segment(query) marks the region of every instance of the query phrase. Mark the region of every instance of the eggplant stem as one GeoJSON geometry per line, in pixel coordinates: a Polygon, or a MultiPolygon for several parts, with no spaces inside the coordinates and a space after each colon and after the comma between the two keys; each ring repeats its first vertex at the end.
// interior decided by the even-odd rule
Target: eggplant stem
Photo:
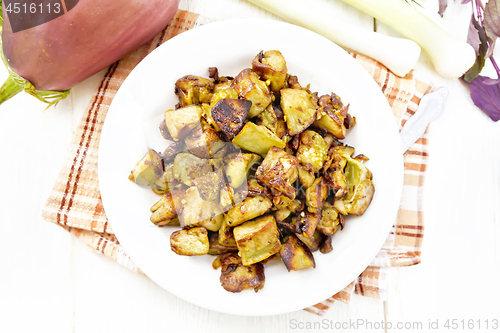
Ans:
{"type": "Polygon", "coordinates": [[[0,104],[1,104],[17,94],[22,91],[23,91],[24,87],[23,86],[18,84],[11,75],[9,75],[9,76],[5,82],[0,89],[0,104]]]}

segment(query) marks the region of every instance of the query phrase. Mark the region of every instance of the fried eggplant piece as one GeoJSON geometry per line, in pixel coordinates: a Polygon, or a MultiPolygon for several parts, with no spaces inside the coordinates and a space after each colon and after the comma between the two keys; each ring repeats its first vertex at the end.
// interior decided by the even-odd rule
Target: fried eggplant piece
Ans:
{"type": "Polygon", "coordinates": [[[284,222],[292,213],[296,213],[303,210],[304,206],[304,203],[299,200],[295,199],[291,201],[290,202],[287,206],[279,208],[278,209],[275,214],[275,217],[278,222],[284,222]]]}
{"type": "Polygon", "coordinates": [[[334,146],[329,149],[327,161],[325,162],[323,170],[324,170],[324,177],[328,184],[330,188],[334,190],[336,198],[340,198],[344,196],[348,193],[348,187],[347,180],[344,173],[344,169],[347,164],[347,157],[351,156],[354,152],[354,148],[347,146],[334,146]]]}
{"type": "Polygon", "coordinates": [[[315,94],[310,93],[306,90],[285,88],[281,90],[281,97],[280,104],[285,116],[285,119],[288,130],[288,135],[293,136],[299,134],[312,124],[315,120],[318,106],[317,105],[317,98],[315,94]]]}
{"type": "Polygon", "coordinates": [[[319,251],[324,254],[331,252],[333,249],[332,241],[332,237],[331,235],[329,236],[324,236],[320,244],[319,251]]]}
{"type": "Polygon", "coordinates": [[[203,111],[202,107],[198,105],[189,105],[176,110],[167,110],[164,115],[164,119],[169,132],[171,136],[174,141],[178,141],[188,135],[191,130],[200,125],[200,121],[203,111]]]}
{"type": "Polygon", "coordinates": [[[185,193],[183,190],[173,190],[167,192],[152,206],[150,210],[152,214],[150,218],[151,222],[159,226],[168,225],[172,225],[172,223],[178,223],[178,221],[173,221],[181,211],[182,207],[182,201],[184,197],[185,193]]]}
{"type": "MultiPolygon", "coordinates": [[[[218,255],[232,252],[236,252],[238,251],[235,240],[231,245],[221,244],[219,241],[219,234],[221,229],[222,231],[222,226],[218,233],[209,233],[209,249],[208,254],[213,255],[218,255]]],[[[234,236],[233,239],[234,241],[234,236]]]]}
{"type": "Polygon", "coordinates": [[[140,161],[137,162],[134,168],[131,172],[129,176],[129,180],[141,186],[152,186],[156,181],[162,177],[164,171],[163,168],[163,161],[160,155],[153,149],[149,149],[147,153],[143,157],[140,161]]]}
{"type": "Polygon", "coordinates": [[[237,99],[220,99],[212,108],[211,113],[212,117],[217,125],[231,141],[241,130],[243,128],[244,122],[252,106],[252,102],[247,100],[237,99]]]}
{"type": "Polygon", "coordinates": [[[258,154],[238,153],[234,153],[229,155],[224,158],[225,164],[225,173],[228,184],[232,186],[235,189],[239,188],[242,184],[247,182],[248,175],[251,168],[254,164],[260,162],[261,158],[258,154]]]}
{"type": "Polygon", "coordinates": [[[269,85],[272,92],[276,94],[284,87],[287,73],[287,68],[285,59],[279,50],[272,50],[264,52],[261,51],[255,58],[252,62],[252,67],[253,71],[257,73],[263,81],[268,81],[271,83],[269,85]]]}
{"type": "Polygon", "coordinates": [[[274,196],[284,195],[291,199],[295,199],[296,193],[296,188],[290,184],[295,182],[298,176],[297,168],[299,164],[298,159],[294,156],[288,154],[282,149],[273,146],[269,151],[262,163],[258,168],[256,172],[256,177],[259,182],[271,190],[274,196]]]}
{"type": "Polygon", "coordinates": [[[191,75],[186,75],[176,81],[175,86],[175,93],[179,99],[179,106],[184,107],[190,105],[195,105],[203,103],[209,103],[211,98],[214,87],[214,83],[210,80],[202,77],[191,75]]]}
{"type": "Polygon", "coordinates": [[[256,178],[249,178],[247,182],[247,186],[248,196],[250,197],[254,197],[259,195],[270,196],[270,191],[265,187],[259,184],[256,178]]]}
{"type": "Polygon", "coordinates": [[[212,167],[209,159],[202,159],[196,156],[186,152],[187,153],[179,153],[175,158],[173,168],[173,174],[174,178],[180,181],[186,185],[190,186],[194,185],[194,180],[208,173],[212,172],[212,167]]]}
{"type": "Polygon", "coordinates": [[[280,254],[281,258],[285,265],[288,271],[295,271],[306,268],[311,267],[315,268],[315,261],[313,255],[308,247],[301,242],[298,238],[293,235],[291,235],[286,238],[285,242],[281,245],[280,254]]]}
{"type": "Polygon", "coordinates": [[[242,259],[235,254],[227,254],[229,255],[224,255],[220,258],[221,272],[220,282],[223,288],[227,291],[235,293],[238,293],[246,289],[252,289],[256,292],[264,287],[265,282],[264,267],[262,263],[257,263],[250,265],[243,265],[242,259]]]}
{"type": "Polygon", "coordinates": [[[219,230],[223,221],[222,210],[218,201],[210,201],[202,199],[197,188],[195,187],[191,187],[186,190],[185,195],[182,201],[183,205],[182,211],[179,217],[180,223],[183,228],[200,227],[205,227],[206,229],[214,232],[219,230]]]}
{"type": "Polygon", "coordinates": [[[315,180],[314,168],[311,164],[305,163],[307,164],[299,164],[298,169],[298,178],[303,187],[307,189],[308,188],[313,184],[315,180]]]}
{"type": "Polygon", "coordinates": [[[237,145],[243,149],[253,152],[265,157],[271,147],[285,148],[286,143],[282,140],[274,133],[267,128],[263,126],[259,126],[252,122],[247,122],[237,136],[233,138],[232,142],[237,145]]]}
{"type": "Polygon", "coordinates": [[[228,215],[224,214],[224,218],[220,228],[218,232],[218,242],[223,245],[230,246],[235,246],[236,248],[236,242],[234,238],[233,232],[233,228],[227,224],[227,216],[228,215]]]}
{"type": "Polygon", "coordinates": [[[314,232],[315,232],[318,225],[321,217],[321,213],[312,213],[303,211],[299,215],[295,226],[297,234],[309,239],[313,237],[314,232]]]}
{"type": "Polygon", "coordinates": [[[172,141],[166,149],[160,155],[163,160],[165,164],[169,163],[174,160],[176,155],[184,150],[184,142],[180,141],[172,141]]]}
{"type": "Polygon", "coordinates": [[[196,227],[189,229],[184,229],[173,232],[170,237],[170,242],[171,250],[177,254],[187,256],[204,255],[208,253],[209,249],[209,243],[208,234],[206,229],[202,227],[196,227]]]}
{"type": "Polygon", "coordinates": [[[195,127],[189,134],[185,140],[185,146],[188,151],[192,154],[200,158],[206,159],[213,158],[220,155],[223,156],[227,145],[220,137],[218,132],[212,128],[203,120],[200,126],[195,127]]]}
{"type": "Polygon", "coordinates": [[[313,166],[315,174],[319,172],[327,158],[328,150],[326,143],[322,136],[316,132],[311,130],[306,130],[300,134],[299,141],[299,145],[296,154],[296,156],[302,164],[309,164],[313,166]]]}
{"type": "Polygon", "coordinates": [[[207,201],[219,201],[219,196],[221,189],[226,185],[222,168],[214,172],[209,172],[206,174],[196,178],[193,180],[194,184],[197,188],[201,198],[207,201]]]}
{"type": "Polygon", "coordinates": [[[268,105],[272,102],[272,96],[266,83],[260,79],[259,75],[250,69],[243,69],[234,79],[231,86],[238,94],[239,98],[253,102],[248,114],[248,118],[253,118],[266,109],[268,105]]]}
{"type": "Polygon", "coordinates": [[[272,215],[268,215],[246,222],[234,228],[233,232],[238,248],[240,257],[242,258],[242,263],[246,266],[254,264],[263,260],[271,256],[280,251],[281,247],[276,221],[272,215]]]}
{"type": "Polygon", "coordinates": [[[168,133],[168,128],[167,128],[165,120],[164,119],[160,122],[159,129],[161,134],[164,139],[171,141],[173,141],[173,139],[169,132],[168,133]]]}
{"type": "Polygon", "coordinates": [[[239,203],[226,212],[226,222],[228,226],[233,227],[260,216],[266,213],[272,206],[271,200],[264,196],[260,195],[261,196],[249,197],[245,198],[242,202],[239,203]]]}
{"type": "Polygon", "coordinates": [[[324,203],[328,196],[328,186],[322,177],[318,177],[314,182],[306,191],[306,203],[308,211],[312,213],[319,213],[322,208],[324,203]]]}
{"type": "MultiPolygon", "coordinates": [[[[323,129],[334,135],[337,139],[344,139],[346,132],[346,127],[344,123],[345,119],[348,117],[348,113],[349,105],[343,106],[340,100],[337,96],[333,94],[332,96],[326,95],[321,96],[318,102],[319,106],[318,115],[318,119],[313,124],[313,126],[323,129]]],[[[349,115],[349,120],[351,119],[349,115]]]]}
{"type": "Polygon", "coordinates": [[[286,135],[287,131],[286,124],[283,119],[283,117],[278,117],[277,114],[278,108],[271,104],[266,108],[266,109],[257,116],[258,120],[258,125],[264,126],[270,130],[274,133],[281,139],[286,135]]]}
{"type": "Polygon", "coordinates": [[[372,172],[362,163],[368,159],[363,155],[352,158],[351,155],[353,150],[342,150],[338,152],[341,158],[346,160],[344,175],[346,182],[347,193],[344,196],[335,198],[334,203],[335,208],[343,215],[351,214],[356,215],[362,215],[366,210],[372,201],[375,189],[372,179],[372,172]]]}
{"type": "Polygon", "coordinates": [[[321,218],[317,226],[317,230],[324,235],[329,236],[333,235],[337,230],[338,226],[340,222],[340,217],[338,212],[331,203],[325,202],[322,209],[321,218]]]}

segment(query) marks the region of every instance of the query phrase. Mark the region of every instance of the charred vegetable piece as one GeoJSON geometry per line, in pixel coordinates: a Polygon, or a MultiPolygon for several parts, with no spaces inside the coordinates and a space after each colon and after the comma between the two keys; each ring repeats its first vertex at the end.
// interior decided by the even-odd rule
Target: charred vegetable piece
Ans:
{"type": "Polygon", "coordinates": [[[185,145],[187,150],[192,154],[198,157],[206,159],[215,157],[219,155],[224,155],[224,150],[227,145],[220,137],[217,131],[213,129],[207,124],[202,121],[202,125],[198,126],[193,129],[185,140],[185,145]]]}
{"type": "Polygon", "coordinates": [[[162,177],[163,173],[163,162],[161,157],[154,149],[149,149],[143,158],[137,163],[129,176],[129,180],[141,186],[152,186],[158,179],[162,177]]]}
{"type": "Polygon", "coordinates": [[[316,213],[305,212],[301,212],[298,218],[296,226],[297,233],[308,239],[311,239],[319,223],[321,217],[320,214],[316,213]]]}
{"type": "Polygon", "coordinates": [[[221,274],[220,281],[223,288],[227,291],[235,293],[238,293],[246,289],[252,289],[256,292],[264,287],[265,282],[264,267],[261,263],[257,263],[250,265],[243,265],[241,259],[236,254],[224,255],[220,260],[221,264],[221,274]]]}
{"type": "Polygon", "coordinates": [[[187,75],[177,80],[175,87],[175,92],[179,99],[179,106],[184,107],[190,105],[195,105],[205,103],[209,103],[212,96],[212,92],[214,88],[214,83],[210,80],[202,77],[191,75],[187,75]]]}
{"type": "Polygon", "coordinates": [[[179,255],[190,256],[200,255],[204,255],[208,253],[209,249],[209,243],[208,234],[206,229],[202,227],[195,227],[197,228],[185,229],[179,230],[172,233],[170,237],[170,244],[172,251],[179,255]]]}
{"type": "Polygon", "coordinates": [[[264,52],[261,51],[255,58],[252,63],[252,69],[260,76],[262,80],[270,82],[270,88],[273,93],[277,94],[284,87],[287,73],[287,68],[285,59],[279,50],[272,50],[264,52]]]}
{"type": "Polygon", "coordinates": [[[233,228],[227,224],[227,216],[225,215],[224,214],[224,218],[220,228],[218,232],[218,242],[223,245],[232,246],[234,245],[236,248],[236,242],[234,238],[233,232],[233,228]]]}
{"type": "Polygon", "coordinates": [[[296,213],[304,209],[304,204],[301,200],[294,199],[285,207],[278,208],[278,209],[275,214],[275,216],[276,220],[282,222],[286,220],[292,213],[296,213]]]}
{"type": "Polygon", "coordinates": [[[315,174],[319,172],[327,158],[328,150],[326,143],[321,135],[314,131],[310,130],[306,130],[300,134],[299,144],[296,155],[299,160],[302,164],[309,164],[313,166],[315,174]]]}
{"type": "Polygon", "coordinates": [[[250,197],[252,197],[260,195],[264,195],[266,196],[270,194],[268,189],[263,186],[259,184],[256,178],[251,178],[247,181],[247,185],[248,195],[250,197]]]}
{"type": "Polygon", "coordinates": [[[190,186],[194,185],[194,180],[208,173],[212,172],[212,167],[209,159],[202,159],[196,156],[189,153],[179,153],[175,158],[173,166],[173,172],[174,178],[180,181],[186,185],[190,186]]]}
{"type": "Polygon", "coordinates": [[[174,160],[176,155],[184,150],[184,142],[180,141],[172,141],[167,147],[160,155],[164,162],[164,163],[168,163],[174,160]]]}
{"type": "Polygon", "coordinates": [[[197,188],[200,196],[203,200],[210,201],[219,201],[219,195],[221,190],[225,185],[225,181],[222,168],[214,172],[209,172],[206,174],[196,178],[193,180],[194,184],[197,188]]]}
{"type": "Polygon", "coordinates": [[[303,187],[307,189],[308,188],[313,184],[315,180],[314,168],[311,164],[305,163],[307,164],[299,164],[298,169],[298,177],[300,182],[303,186],[303,187]]]}
{"type": "Polygon", "coordinates": [[[323,237],[323,238],[320,244],[320,248],[319,249],[321,253],[325,254],[330,252],[333,250],[332,239],[332,235],[328,236],[323,237]]]}
{"type": "Polygon", "coordinates": [[[247,266],[261,261],[271,256],[280,251],[281,245],[279,239],[279,235],[275,219],[272,215],[268,215],[254,220],[246,222],[234,228],[233,232],[239,251],[239,255],[241,256],[243,265],[247,266]]]}
{"type": "Polygon", "coordinates": [[[319,117],[312,125],[322,129],[324,129],[339,139],[344,139],[346,132],[346,127],[344,121],[348,114],[349,105],[345,106],[344,107],[336,95],[328,96],[330,95],[324,95],[320,97],[318,102],[320,106],[318,113],[319,117]]]}
{"type": "Polygon", "coordinates": [[[313,252],[318,250],[322,241],[322,236],[317,229],[313,234],[312,237],[309,238],[305,236],[301,233],[295,234],[309,249],[313,252]]]}
{"type": "Polygon", "coordinates": [[[324,235],[329,236],[333,235],[337,230],[337,228],[340,222],[340,218],[338,212],[331,203],[325,202],[322,209],[321,218],[317,226],[317,230],[324,235]]]}
{"type": "Polygon", "coordinates": [[[271,104],[265,109],[265,110],[258,115],[258,122],[257,120],[258,125],[264,126],[276,134],[279,138],[283,138],[287,132],[286,125],[282,117],[278,117],[276,113],[278,108],[271,104]]]}
{"type": "Polygon", "coordinates": [[[169,132],[175,142],[188,135],[191,130],[200,125],[200,121],[201,117],[203,111],[201,107],[197,105],[191,105],[175,110],[167,110],[164,115],[164,119],[169,132]]]}
{"type": "Polygon", "coordinates": [[[254,197],[246,197],[243,201],[236,205],[232,208],[226,213],[226,221],[229,227],[233,227],[260,216],[266,213],[272,206],[272,202],[267,197],[263,196],[256,196],[254,197]]]}
{"type": "Polygon", "coordinates": [[[370,179],[365,179],[352,188],[351,189],[346,197],[335,200],[334,205],[337,210],[341,213],[345,215],[349,214],[358,215],[363,215],[366,210],[372,201],[375,190],[373,183],[370,179]]]}
{"type": "Polygon", "coordinates": [[[322,177],[318,177],[314,182],[306,191],[306,203],[308,211],[312,213],[319,213],[323,206],[324,202],[328,196],[328,186],[322,177]]]}
{"type": "Polygon", "coordinates": [[[242,184],[247,182],[247,178],[250,170],[253,165],[261,160],[260,156],[256,154],[238,153],[234,153],[229,155],[225,159],[225,171],[227,182],[235,189],[241,186],[242,184]]]}
{"type": "Polygon", "coordinates": [[[182,201],[185,194],[183,190],[174,190],[165,193],[158,202],[155,203],[150,209],[152,213],[150,220],[156,225],[160,226],[167,225],[171,225],[174,223],[180,223],[177,221],[173,221],[177,216],[180,212],[182,208],[182,201]]]}
{"type": "Polygon", "coordinates": [[[208,230],[213,231],[218,231],[220,228],[223,221],[222,209],[217,201],[210,201],[202,199],[197,188],[195,187],[190,187],[186,192],[182,201],[183,207],[181,214],[179,215],[182,228],[188,228],[200,226],[204,227],[208,230]]]}
{"type": "Polygon", "coordinates": [[[238,94],[239,98],[253,102],[248,114],[248,118],[253,118],[262,112],[272,101],[272,96],[267,85],[264,81],[260,80],[259,75],[250,69],[243,69],[234,79],[231,86],[238,94]]]}
{"type": "Polygon", "coordinates": [[[336,198],[340,198],[346,195],[348,191],[348,187],[347,180],[344,173],[344,169],[347,163],[347,157],[351,156],[354,152],[354,148],[347,146],[335,146],[330,148],[327,161],[325,163],[324,168],[324,177],[328,184],[330,188],[336,191],[335,196],[336,198]]]}
{"type": "Polygon", "coordinates": [[[211,115],[217,125],[227,137],[229,139],[233,139],[241,130],[252,105],[252,102],[247,100],[233,99],[220,99],[212,108],[211,115]]]}
{"type": "Polygon", "coordinates": [[[291,199],[295,199],[296,193],[296,189],[291,184],[297,179],[298,175],[297,167],[299,163],[298,159],[294,156],[288,154],[282,149],[273,146],[269,151],[262,163],[258,168],[256,173],[256,177],[259,182],[269,188],[274,196],[284,195],[291,199]]]}
{"type": "MultiPolygon", "coordinates": [[[[210,233],[209,238],[209,245],[210,245],[209,249],[208,254],[213,255],[218,255],[227,253],[232,252],[237,252],[238,250],[236,244],[233,237],[233,244],[228,245],[219,243],[219,233],[210,233]]],[[[222,228],[218,231],[222,230],[222,228]]]]}
{"type": "Polygon", "coordinates": [[[304,90],[286,88],[281,90],[281,107],[284,113],[289,135],[292,136],[299,134],[312,124],[316,118],[317,108],[317,97],[314,95],[304,90]]]}
{"type": "Polygon", "coordinates": [[[315,268],[315,261],[313,255],[307,246],[302,243],[297,237],[291,235],[286,238],[286,240],[281,246],[280,255],[288,271],[295,271],[306,268],[311,267],[315,268]]]}
{"type": "Polygon", "coordinates": [[[231,141],[235,144],[244,149],[258,154],[265,157],[269,150],[273,147],[284,148],[286,145],[286,143],[280,139],[277,135],[265,127],[257,125],[252,122],[247,122],[243,128],[235,138],[231,141]]]}

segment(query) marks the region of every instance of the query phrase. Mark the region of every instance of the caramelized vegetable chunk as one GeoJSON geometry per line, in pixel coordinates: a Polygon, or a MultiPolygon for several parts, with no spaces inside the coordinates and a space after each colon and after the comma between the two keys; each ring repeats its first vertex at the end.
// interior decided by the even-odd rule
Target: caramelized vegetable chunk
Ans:
{"type": "Polygon", "coordinates": [[[239,254],[242,259],[243,265],[247,266],[261,261],[271,256],[280,251],[281,245],[279,239],[279,235],[275,219],[271,214],[254,220],[246,222],[234,228],[233,233],[239,250],[239,254]]]}
{"type": "Polygon", "coordinates": [[[317,108],[317,97],[314,95],[304,90],[286,88],[281,90],[281,107],[284,113],[289,135],[292,136],[299,134],[312,124],[316,118],[317,108]]]}
{"type": "Polygon", "coordinates": [[[221,274],[220,281],[223,288],[227,291],[235,293],[238,293],[246,289],[252,289],[256,292],[264,287],[265,282],[264,267],[261,263],[257,263],[250,265],[243,265],[241,259],[235,254],[224,255],[220,260],[221,266],[221,274]]]}
{"type": "Polygon", "coordinates": [[[253,165],[261,160],[260,156],[256,154],[238,153],[234,153],[229,155],[225,157],[225,171],[227,182],[235,189],[239,187],[247,181],[248,174],[250,169],[253,165]]]}
{"type": "Polygon", "coordinates": [[[348,113],[349,105],[343,106],[339,98],[333,93],[332,96],[326,95],[321,96],[318,102],[320,106],[318,113],[320,117],[315,121],[313,125],[321,129],[324,129],[339,139],[344,139],[346,132],[346,127],[344,123],[346,117],[349,121],[348,113]]]}
{"type": "Polygon", "coordinates": [[[322,177],[318,177],[314,182],[306,191],[306,204],[309,212],[314,213],[318,213],[321,211],[324,202],[328,196],[328,186],[322,177]]]}
{"type": "Polygon", "coordinates": [[[188,151],[192,154],[198,157],[206,159],[210,158],[214,158],[216,156],[224,154],[224,150],[227,145],[220,137],[217,131],[216,131],[203,121],[201,125],[192,130],[188,136],[185,140],[185,146],[188,151]]]}
{"type": "Polygon", "coordinates": [[[252,69],[260,76],[262,80],[270,82],[270,88],[273,93],[278,93],[284,87],[286,78],[287,70],[286,62],[283,56],[280,51],[276,50],[272,50],[264,52],[261,51],[255,58],[252,63],[252,69]]]}
{"type": "Polygon", "coordinates": [[[260,76],[250,69],[243,69],[234,79],[231,87],[238,92],[239,98],[253,102],[251,108],[248,114],[248,118],[253,118],[263,111],[272,102],[272,97],[268,87],[264,81],[260,80],[260,76]]]}
{"type": "Polygon", "coordinates": [[[295,271],[306,268],[311,267],[315,268],[315,261],[313,256],[311,252],[308,247],[303,244],[296,236],[289,235],[286,240],[281,246],[280,253],[281,258],[286,266],[288,271],[295,271]]]}
{"type": "Polygon", "coordinates": [[[141,186],[152,186],[163,174],[163,162],[161,157],[154,149],[149,149],[147,153],[144,156],[136,165],[129,175],[129,180],[141,186]]]}
{"type": "Polygon", "coordinates": [[[241,130],[252,105],[252,102],[247,100],[233,99],[222,99],[213,106],[211,113],[214,120],[217,125],[227,137],[229,139],[233,139],[241,130]]]}
{"type": "Polygon", "coordinates": [[[169,132],[175,142],[188,135],[191,130],[200,125],[200,121],[201,117],[203,111],[201,107],[197,105],[191,105],[175,110],[167,110],[164,115],[164,119],[169,132]]]}
{"type": "Polygon", "coordinates": [[[211,231],[218,231],[220,228],[223,221],[222,209],[217,201],[210,201],[202,199],[197,188],[195,187],[190,187],[186,192],[182,201],[183,207],[180,217],[180,223],[183,228],[188,228],[201,226],[211,231]]]}
{"type": "Polygon", "coordinates": [[[179,255],[189,256],[200,255],[204,255],[208,253],[209,249],[209,245],[208,234],[206,229],[202,227],[196,227],[198,228],[185,229],[179,230],[172,233],[170,237],[170,244],[172,251],[179,255]]]}
{"type": "Polygon", "coordinates": [[[303,164],[309,164],[313,166],[315,174],[319,172],[327,158],[328,149],[326,143],[321,135],[314,131],[310,130],[306,130],[300,134],[299,144],[296,155],[299,160],[303,164]]]}
{"type": "Polygon", "coordinates": [[[284,195],[291,199],[295,199],[296,193],[296,189],[291,184],[297,179],[298,175],[297,167],[299,163],[298,159],[294,156],[288,154],[282,149],[273,146],[269,151],[262,163],[258,168],[256,173],[256,177],[259,182],[269,188],[274,196],[284,195]]]}
{"type": "Polygon", "coordinates": [[[252,122],[247,122],[238,135],[232,140],[233,143],[244,149],[258,154],[265,157],[271,147],[283,148],[286,146],[285,142],[281,140],[278,136],[267,128],[263,126],[259,126],[252,122]]]}
{"type": "Polygon", "coordinates": [[[232,208],[226,213],[226,221],[229,226],[233,227],[260,216],[267,212],[272,206],[272,202],[267,197],[263,196],[256,196],[254,197],[246,197],[243,201],[236,205],[232,208]]]}
{"type": "Polygon", "coordinates": [[[183,190],[174,190],[165,193],[158,202],[153,205],[150,210],[151,210],[152,214],[150,218],[151,222],[159,226],[168,225],[172,225],[172,223],[178,223],[178,221],[173,221],[177,216],[180,212],[182,208],[182,201],[185,194],[183,190]]]}
{"type": "Polygon", "coordinates": [[[188,186],[194,185],[194,180],[208,173],[212,172],[212,167],[209,159],[203,159],[189,153],[179,153],[175,158],[173,168],[173,174],[175,178],[183,183],[188,186]]]}
{"type": "Polygon", "coordinates": [[[197,104],[205,103],[209,103],[211,98],[214,87],[214,83],[207,79],[202,77],[191,75],[187,75],[177,80],[175,87],[175,92],[179,99],[180,107],[197,104]]]}

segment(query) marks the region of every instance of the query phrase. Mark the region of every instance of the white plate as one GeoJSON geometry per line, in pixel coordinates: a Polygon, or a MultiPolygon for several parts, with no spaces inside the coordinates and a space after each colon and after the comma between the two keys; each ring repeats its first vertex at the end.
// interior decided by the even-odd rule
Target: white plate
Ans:
{"type": "Polygon", "coordinates": [[[382,246],[396,217],[401,195],[403,179],[403,164],[400,139],[390,107],[371,76],[345,51],[325,38],[296,26],[271,20],[240,20],[218,22],[193,29],[173,38],[148,55],[131,73],[118,91],[109,110],[102,134],[99,153],[99,179],[102,198],[108,219],[117,237],[127,253],[146,275],[169,292],[194,304],[216,311],[240,315],[273,315],[305,308],[332,296],[351,282],[366,268],[382,246]],[[234,76],[242,69],[251,67],[251,61],[260,50],[279,49],[287,60],[288,72],[298,76],[302,85],[311,84],[311,90],[324,94],[334,92],[340,96],[345,104],[350,103],[350,113],[357,118],[357,124],[348,134],[345,142],[356,147],[356,154],[363,153],[371,159],[366,164],[373,171],[376,189],[375,196],[367,212],[362,217],[348,217],[345,229],[334,236],[333,251],[327,254],[315,252],[316,268],[289,273],[281,262],[275,261],[265,266],[266,286],[257,293],[248,289],[238,294],[228,293],[219,285],[220,270],[214,270],[211,265],[214,256],[189,257],[179,256],[170,251],[169,234],[178,228],[168,227],[158,228],[149,221],[149,208],[160,198],[149,190],[137,186],[127,179],[131,169],[150,147],[163,151],[165,143],[159,136],[158,125],[164,111],[177,103],[173,85],[177,79],[188,74],[208,77],[208,67],[218,66],[220,75],[234,76]]]}

